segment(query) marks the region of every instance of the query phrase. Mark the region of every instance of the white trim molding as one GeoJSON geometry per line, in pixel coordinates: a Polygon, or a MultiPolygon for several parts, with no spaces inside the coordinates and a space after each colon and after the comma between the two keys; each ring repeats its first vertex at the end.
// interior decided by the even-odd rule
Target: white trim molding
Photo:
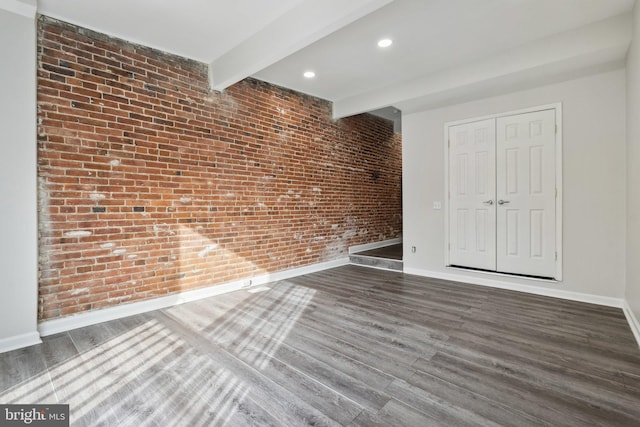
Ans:
{"type": "Polygon", "coordinates": [[[0,353],[2,353],[30,346],[39,344],[42,342],[38,333],[39,332],[31,332],[29,333],[23,334],[2,339],[0,339],[0,353]]]}
{"type": "Polygon", "coordinates": [[[403,241],[402,237],[391,239],[382,241],[365,244],[352,246],[348,249],[349,254],[371,250],[389,246],[402,243],[403,241]]]}
{"type": "Polygon", "coordinates": [[[628,304],[626,299],[623,304],[623,311],[628,322],[632,332],[639,347],[640,347],[640,323],[639,319],[635,317],[634,313],[628,304]]]}
{"type": "Polygon", "coordinates": [[[16,14],[32,19],[36,19],[35,18],[37,11],[37,7],[36,0],[0,0],[0,9],[16,14]]]}
{"type": "Polygon", "coordinates": [[[501,281],[496,279],[482,278],[471,276],[411,268],[405,268],[404,273],[409,274],[426,277],[470,284],[514,291],[569,300],[619,308],[623,308],[624,302],[623,298],[616,298],[576,292],[548,288],[532,285],[519,284],[501,281]]]}
{"type": "Polygon", "coordinates": [[[349,262],[348,257],[335,260],[252,277],[242,279],[222,284],[192,290],[143,301],[120,305],[104,309],[96,310],[60,318],[44,321],[37,326],[41,336],[46,336],[121,318],[144,313],[235,291],[246,288],[265,285],[265,284],[325,270],[345,265],[349,262]]]}

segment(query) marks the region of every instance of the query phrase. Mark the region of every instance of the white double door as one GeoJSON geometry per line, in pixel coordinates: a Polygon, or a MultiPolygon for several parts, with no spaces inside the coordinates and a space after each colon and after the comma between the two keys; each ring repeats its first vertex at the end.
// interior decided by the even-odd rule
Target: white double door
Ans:
{"type": "Polygon", "coordinates": [[[555,110],[546,110],[462,124],[449,127],[449,265],[460,266],[516,274],[546,277],[554,277],[556,270],[556,221],[555,110]]]}

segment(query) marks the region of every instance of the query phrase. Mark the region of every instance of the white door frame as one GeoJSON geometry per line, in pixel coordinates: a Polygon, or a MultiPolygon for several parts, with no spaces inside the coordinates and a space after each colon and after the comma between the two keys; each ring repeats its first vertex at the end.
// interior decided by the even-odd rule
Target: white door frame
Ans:
{"type": "MultiPolygon", "coordinates": [[[[562,172],[562,103],[555,103],[489,115],[448,122],[444,123],[444,148],[445,184],[444,193],[445,197],[444,210],[444,222],[445,240],[444,238],[445,267],[450,267],[449,256],[449,140],[449,127],[481,120],[494,119],[502,117],[545,110],[554,110],[557,129],[555,145],[556,185],[557,192],[555,218],[556,218],[556,249],[557,253],[556,270],[553,281],[562,281],[563,250],[562,233],[562,205],[563,195],[562,172]]],[[[504,276],[506,273],[477,271],[480,274],[499,274],[504,276]]],[[[515,274],[514,277],[520,277],[515,274]]]]}

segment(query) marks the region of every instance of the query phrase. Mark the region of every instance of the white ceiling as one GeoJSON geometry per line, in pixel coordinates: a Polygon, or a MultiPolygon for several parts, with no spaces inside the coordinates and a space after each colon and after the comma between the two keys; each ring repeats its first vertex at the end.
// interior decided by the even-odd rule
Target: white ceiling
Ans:
{"type": "Polygon", "coordinates": [[[210,63],[302,1],[297,0],[104,0],[38,0],[38,12],[43,14],[124,39],[203,62],[210,63]]]}
{"type": "MultiPolygon", "coordinates": [[[[257,78],[334,101],[337,106],[348,104],[348,108],[338,111],[339,117],[392,104],[405,111],[404,98],[420,92],[409,88],[401,98],[390,96],[384,100],[374,100],[372,94],[427,77],[441,77],[472,66],[502,53],[517,49],[542,39],[549,38],[546,43],[552,48],[554,43],[551,37],[630,11],[634,4],[634,0],[397,0],[255,74],[257,78]],[[375,42],[384,37],[391,37],[395,43],[388,49],[380,49],[375,42]],[[302,71],[306,69],[313,69],[318,76],[311,81],[302,78],[302,71]],[[366,99],[361,105],[355,105],[354,99],[366,99]]],[[[574,38],[592,42],[593,34],[586,32],[574,38]]],[[[540,63],[548,58],[542,53],[540,63]]],[[[626,46],[619,54],[624,57],[626,46]]],[[[574,45],[568,46],[568,52],[574,49],[574,45]]]]}
{"type": "Polygon", "coordinates": [[[636,0],[258,0],[38,0],[39,13],[210,64],[213,88],[220,90],[250,75],[269,82],[334,101],[335,116],[339,117],[392,106],[408,112],[508,89],[512,90],[590,72],[621,66],[631,38],[631,22],[627,15],[636,0]],[[394,43],[389,49],[378,48],[376,42],[383,37],[392,38],[394,43]],[[301,76],[308,69],[316,71],[316,78],[309,80],[301,76]]]}
{"type": "Polygon", "coordinates": [[[316,95],[333,100],[347,97],[481,59],[489,55],[544,37],[561,32],[628,11],[633,4],[633,0],[397,0],[256,74],[258,78],[290,87],[305,89],[316,95]],[[301,69],[315,69],[319,78],[305,86],[300,85],[301,69]],[[376,42],[384,37],[392,38],[394,43],[388,50],[377,47],[376,42]]]}

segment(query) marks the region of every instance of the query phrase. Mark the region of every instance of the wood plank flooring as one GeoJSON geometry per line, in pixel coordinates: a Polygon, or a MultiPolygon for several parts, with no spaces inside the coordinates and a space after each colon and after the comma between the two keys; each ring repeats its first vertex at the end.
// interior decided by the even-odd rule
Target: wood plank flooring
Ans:
{"type": "Polygon", "coordinates": [[[621,310],[353,266],[346,266],[269,285],[270,290],[256,293],[240,291],[163,310],[88,327],[45,338],[44,344],[0,355],[0,403],[69,403],[73,426],[305,426],[462,426],[467,425],[640,426],[640,352],[621,310]]]}

